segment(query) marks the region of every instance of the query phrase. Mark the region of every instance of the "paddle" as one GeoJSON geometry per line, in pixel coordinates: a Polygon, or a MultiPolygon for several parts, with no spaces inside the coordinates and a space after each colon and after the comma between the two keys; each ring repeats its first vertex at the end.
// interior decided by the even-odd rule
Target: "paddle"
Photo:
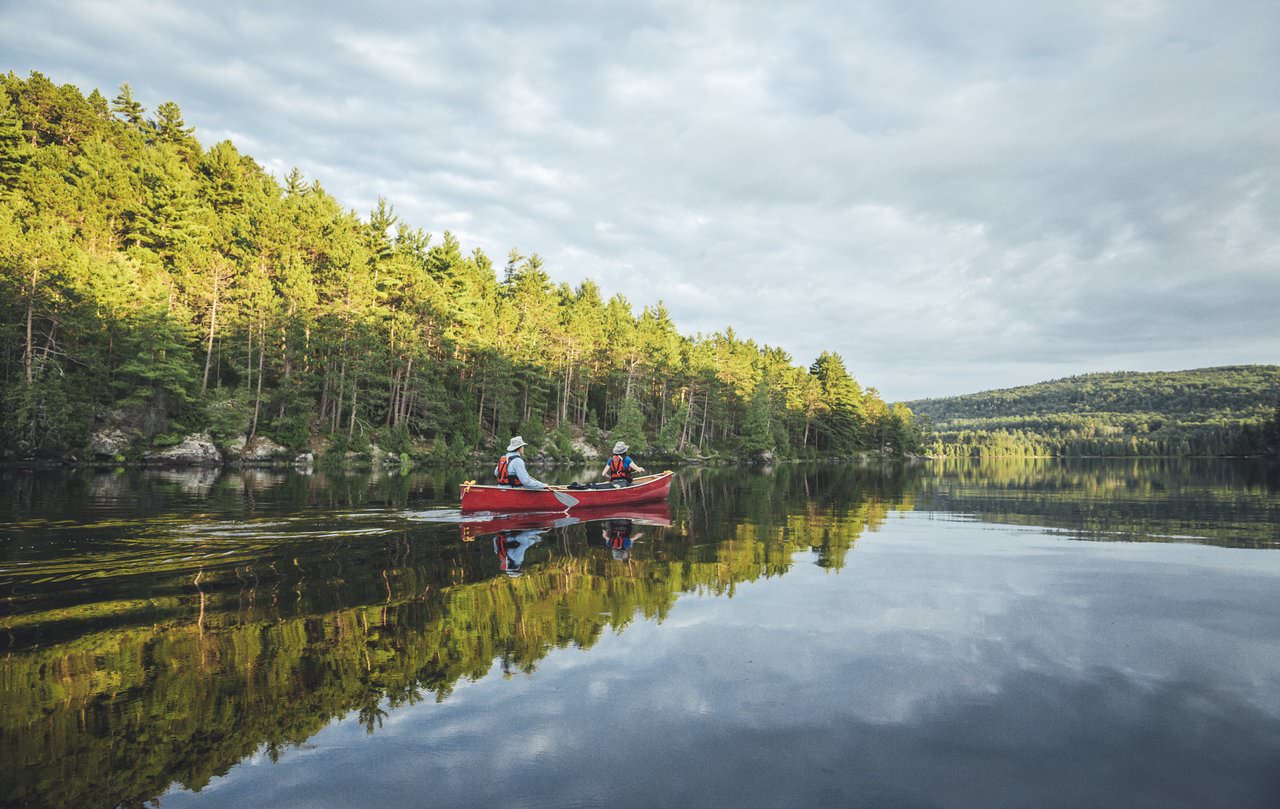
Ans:
{"type": "Polygon", "coordinates": [[[571,508],[580,504],[578,499],[559,490],[552,488],[551,490],[553,494],[560,503],[565,506],[566,511],[571,508]]]}

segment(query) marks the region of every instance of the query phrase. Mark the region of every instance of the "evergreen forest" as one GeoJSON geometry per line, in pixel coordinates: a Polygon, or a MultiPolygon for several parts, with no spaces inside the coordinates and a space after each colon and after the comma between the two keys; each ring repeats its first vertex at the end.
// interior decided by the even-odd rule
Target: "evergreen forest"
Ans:
{"type": "Polygon", "coordinates": [[[24,79],[9,72],[0,91],[0,433],[6,459],[87,459],[95,430],[124,430],[130,440],[119,461],[206,431],[221,445],[265,437],[291,450],[364,451],[372,443],[393,454],[454,461],[499,448],[517,431],[549,455],[570,457],[583,445],[625,440],[636,450],[687,457],[770,452],[782,457],[829,456],[865,451],[904,454],[921,446],[918,428],[906,406],[886,404],[874,389],[861,387],[837,353],[825,352],[806,368],[782,350],[724,331],[682,336],[661,301],[637,306],[618,294],[607,298],[595,282],[553,283],[541,257],[513,250],[498,263],[445,232],[437,236],[403,220],[385,198],[362,217],[295,169],[279,180],[228,140],[204,147],[172,100],[148,111],[125,83],[112,99],[34,73],[24,79]]]}
{"type": "Polygon", "coordinates": [[[1280,455],[1280,365],[1251,365],[1168,372],[1087,374],[1027,386],[907,403],[913,412],[932,424],[930,454],[942,457],[1000,456],[1105,456],[1280,455]]]}

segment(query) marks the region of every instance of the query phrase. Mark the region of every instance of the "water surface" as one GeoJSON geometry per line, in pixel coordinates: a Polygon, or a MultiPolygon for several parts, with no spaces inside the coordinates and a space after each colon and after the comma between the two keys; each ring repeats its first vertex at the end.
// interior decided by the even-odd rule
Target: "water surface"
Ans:
{"type": "Polygon", "coordinates": [[[780,466],[765,473],[682,469],[668,506],[597,519],[463,521],[456,509],[457,476],[335,477],[246,473],[0,473],[0,804],[40,806],[506,806],[1276,806],[1280,801],[1280,501],[1275,470],[1239,462],[1022,462],[878,467],[780,466]]]}

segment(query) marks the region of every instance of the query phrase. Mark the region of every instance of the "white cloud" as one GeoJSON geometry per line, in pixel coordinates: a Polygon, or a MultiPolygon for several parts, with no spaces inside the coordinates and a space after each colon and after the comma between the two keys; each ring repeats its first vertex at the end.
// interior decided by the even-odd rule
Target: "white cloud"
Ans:
{"type": "Polygon", "coordinates": [[[351,207],[365,212],[384,194],[408,223],[438,234],[447,227],[499,260],[510,246],[544,255],[554,279],[576,283],[589,276],[640,306],[663,298],[681,330],[706,332],[727,326],[808,362],[822,349],[840,350],[859,379],[894,399],[962,392],[1092,370],[1166,368],[1280,360],[1279,300],[1280,133],[1280,19],[1266,1],[1236,3],[1230,10],[1199,2],[1090,2],[1048,8],[995,0],[965,6],[633,4],[624,9],[486,6],[470,10],[384,6],[372,10],[228,3],[199,11],[163,2],[7,4],[1,41],[12,69],[113,92],[125,80],[148,107],[173,98],[207,142],[228,137],[278,174],[296,165],[351,207]]]}

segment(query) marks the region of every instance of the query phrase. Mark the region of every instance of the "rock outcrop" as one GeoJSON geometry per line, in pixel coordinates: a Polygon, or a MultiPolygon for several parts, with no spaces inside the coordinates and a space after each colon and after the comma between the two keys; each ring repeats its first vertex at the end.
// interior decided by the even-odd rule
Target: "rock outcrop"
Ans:
{"type": "Polygon", "coordinates": [[[90,434],[90,452],[93,457],[101,459],[119,459],[124,455],[137,436],[117,426],[108,426],[97,429],[90,434]]]}
{"type": "Polygon", "coordinates": [[[148,464],[161,465],[177,465],[206,466],[220,465],[223,461],[222,455],[208,433],[196,433],[187,436],[177,445],[161,450],[154,450],[145,454],[144,459],[148,464]]]}
{"type": "Polygon", "coordinates": [[[292,453],[285,447],[264,436],[257,436],[251,441],[247,441],[244,436],[237,436],[227,447],[227,454],[231,462],[246,465],[270,465],[276,463],[288,463],[291,459],[292,453]]]}

